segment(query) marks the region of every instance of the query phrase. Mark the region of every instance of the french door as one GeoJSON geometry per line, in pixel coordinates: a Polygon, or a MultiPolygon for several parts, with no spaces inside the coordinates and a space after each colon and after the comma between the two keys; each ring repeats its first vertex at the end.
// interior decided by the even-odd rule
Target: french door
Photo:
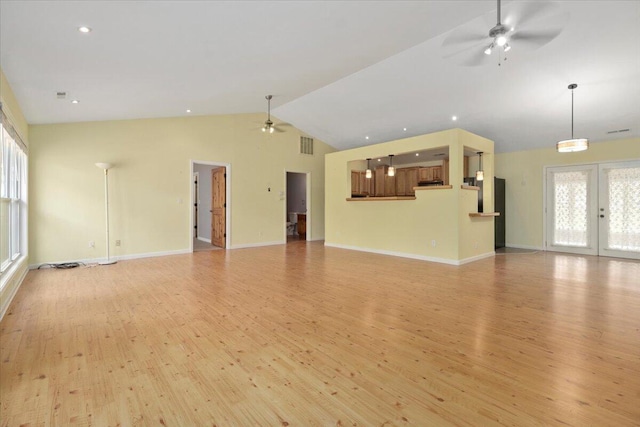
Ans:
{"type": "Polygon", "coordinates": [[[640,161],[632,161],[591,165],[581,165],[561,167],[548,167],[546,173],[546,246],[547,250],[583,254],[640,259],[640,161]]]}

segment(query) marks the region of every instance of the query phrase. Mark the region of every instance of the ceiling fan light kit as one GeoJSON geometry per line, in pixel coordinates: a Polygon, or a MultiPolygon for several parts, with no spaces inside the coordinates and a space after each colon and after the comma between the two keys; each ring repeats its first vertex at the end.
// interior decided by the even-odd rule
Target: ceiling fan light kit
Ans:
{"type": "Polygon", "coordinates": [[[561,153],[576,152],[587,150],[589,146],[588,139],[584,138],[574,138],[574,100],[573,93],[574,89],[578,87],[578,85],[574,83],[569,85],[568,87],[571,91],[571,139],[565,140],[560,141],[556,143],[556,147],[557,151],[561,153]]]}
{"type": "MultiPolygon", "coordinates": [[[[513,31],[513,28],[509,28],[501,23],[501,1],[497,0],[497,23],[489,32],[489,37],[493,39],[492,43],[483,51],[487,55],[491,55],[496,47],[502,48],[504,53],[505,53],[512,49],[508,42],[507,34],[511,31],[513,31]]],[[[504,60],[507,59],[505,55],[504,60]]],[[[501,65],[500,61],[498,65],[501,65]]]]}

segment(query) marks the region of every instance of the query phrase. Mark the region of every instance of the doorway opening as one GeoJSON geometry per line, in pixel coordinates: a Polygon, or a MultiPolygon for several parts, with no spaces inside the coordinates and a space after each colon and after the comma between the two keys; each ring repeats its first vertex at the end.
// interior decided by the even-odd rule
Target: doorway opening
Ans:
{"type": "Polygon", "coordinates": [[[310,173],[304,172],[294,172],[286,171],[286,209],[284,221],[286,239],[287,243],[301,241],[311,240],[310,231],[310,202],[308,196],[310,193],[310,173]]]}
{"type": "Polygon", "coordinates": [[[546,168],[545,245],[547,250],[581,254],[640,259],[640,190],[640,161],[553,167],[546,168]]]}
{"type": "Polygon", "coordinates": [[[190,225],[191,252],[207,250],[225,249],[229,247],[231,239],[230,232],[230,164],[202,161],[191,161],[192,188],[190,205],[192,210],[190,225]]]}

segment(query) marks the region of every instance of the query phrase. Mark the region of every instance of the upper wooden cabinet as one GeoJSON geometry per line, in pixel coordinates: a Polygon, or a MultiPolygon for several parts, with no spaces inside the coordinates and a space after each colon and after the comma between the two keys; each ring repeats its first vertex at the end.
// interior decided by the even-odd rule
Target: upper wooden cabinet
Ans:
{"type": "Polygon", "coordinates": [[[434,166],[432,167],[428,168],[432,170],[432,180],[442,180],[443,173],[442,172],[442,166],[434,166]]]}
{"type": "MultiPolygon", "coordinates": [[[[376,197],[385,197],[396,196],[396,177],[394,176],[392,177],[388,176],[388,166],[384,165],[376,166],[375,173],[375,186],[374,193],[376,197]]],[[[398,170],[396,167],[396,171],[398,170]]]]}
{"type": "Polygon", "coordinates": [[[358,196],[361,194],[360,191],[360,172],[358,171],[353,171],[352,169],[351,174],[351,195],[354,196],[358,196]]]}
{"type": "Polygon", "coordinates": [[[429,167],[423,167],[419,168],[419,181],[425,181],[442,180],[443,174],[442,170],[442,166],[431,166],[429,167]]]}
{"type": "Polygon", "coordinates": [[[396,185],[396,196],[414,196],[415,192],[413,188],[418,185],[419,177],[419,167],[409,167],[407,168],[402,168],[396,169],[395,183],[396,185]]]}
{"type": "Polygon", "coordinates": [[[375,187],[375,177],[370,178],[366,178],[366,171],[357,171],[351,170],[351,193],[352,197],[373,196],[375,187]]]}

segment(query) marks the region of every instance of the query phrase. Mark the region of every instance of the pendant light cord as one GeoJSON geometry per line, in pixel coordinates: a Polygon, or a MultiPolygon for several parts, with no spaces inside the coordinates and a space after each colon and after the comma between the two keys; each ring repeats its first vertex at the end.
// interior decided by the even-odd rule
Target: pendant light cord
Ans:
{"type": "Polygon", "coordinates": [[[572,118],[571,125],[571,138],[574,139],[574,89],[571,89],[572,103],[572,110],[571,117],[572,118]]]}

